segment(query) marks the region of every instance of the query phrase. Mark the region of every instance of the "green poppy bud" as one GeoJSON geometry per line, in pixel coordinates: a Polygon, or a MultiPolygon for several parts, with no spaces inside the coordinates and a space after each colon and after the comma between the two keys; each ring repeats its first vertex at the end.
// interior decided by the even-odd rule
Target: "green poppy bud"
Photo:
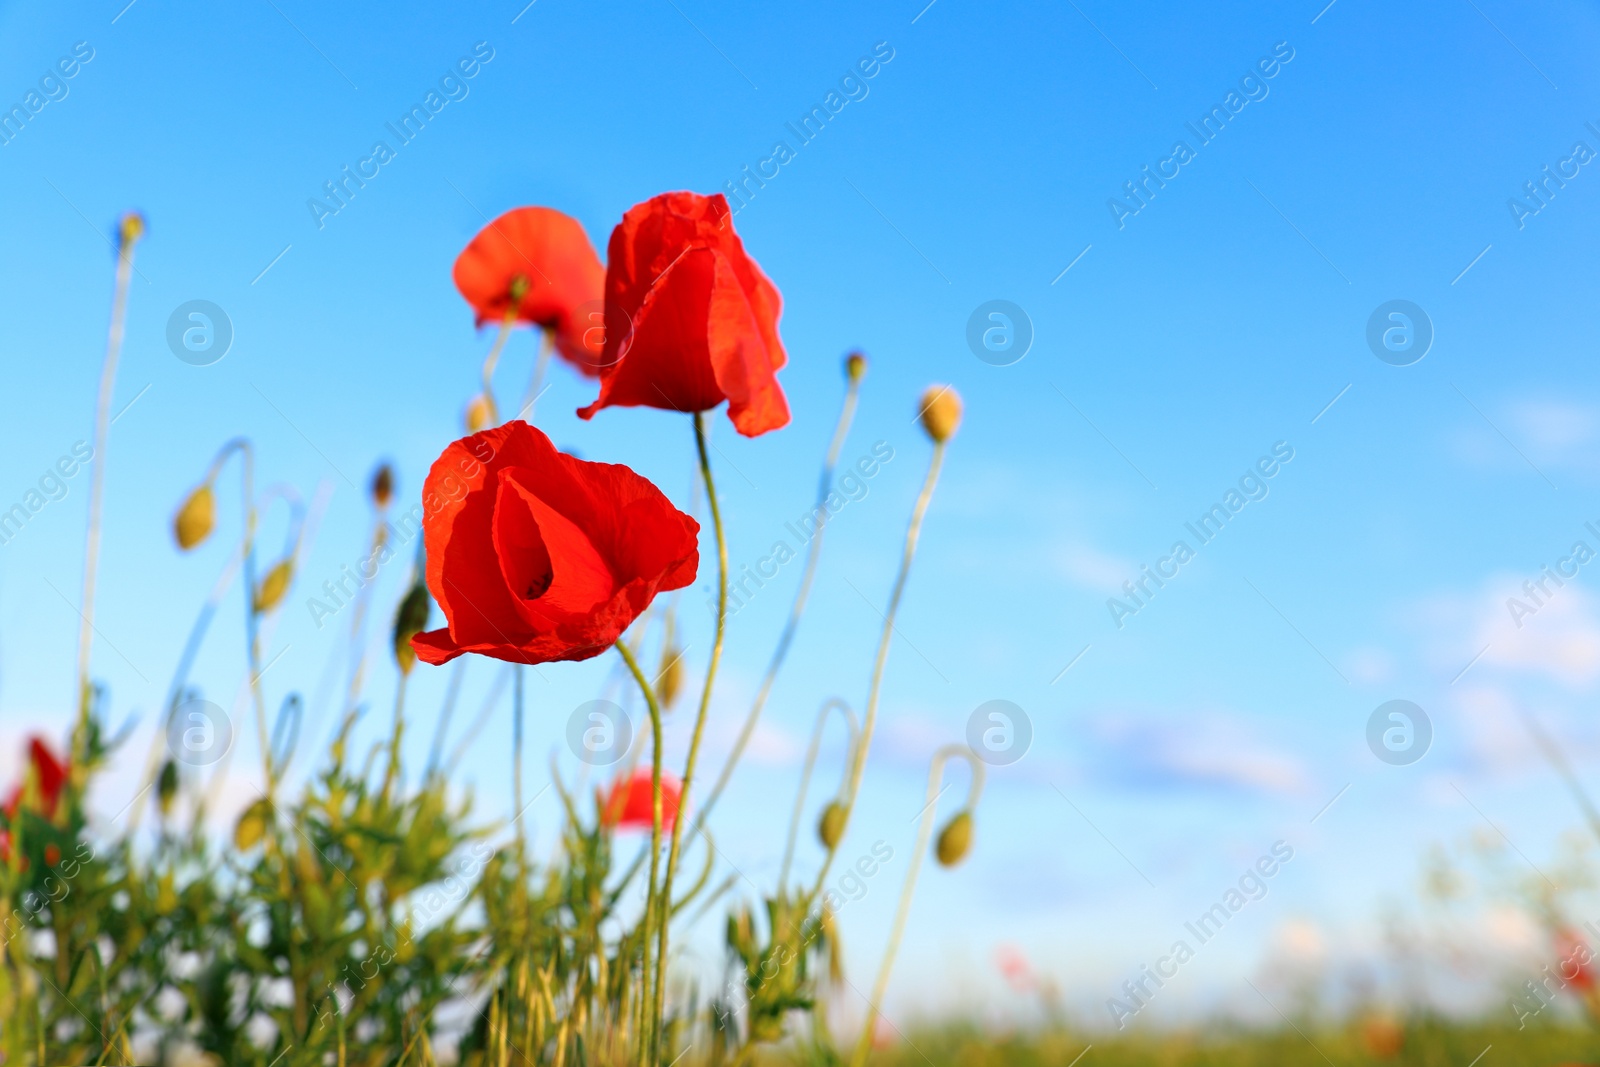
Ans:
{"type": "Polygon", "coordinates": [[[952,867],[961,861],[970,849],[973,831],[973,820],[970,812],[964,810],[955,815],[940,833],[936,845],[936,856],[940,864],[945,867],[952,867]]]}
{"type": "Polygon", "coordinates": [[[946,442],[958,429],[963,411],[961,399],[954,389],[947,385],[935,385],[929,387],[924,393],[919,406],[919,417],[926,432],[937,443],[946,442]]]}
{"type": "Polygon", "coordinates": [[[215,524],[215,498],[209,484],[204,484],[193,491],[174,517],[174,534],[181,549],[187,551],[197,546],[210,534],[215,524]]]}
{"type": "Polygon", "coordinates": [[[373,475],[370,486],[371,497],[375,507],[382,509],[386,508],[392,500],[394,489],[394,474],[391,466],[386,463],[379,466],[373,475]]]}
{"type": "Polygon", "coordinates": [[[864,376],[868,367],[868,362],[864,354],[858,351],[853,351],[846,357],[845,366],[848,379],[852,382],[859,382],[864,376]]]}
{"type": "Polygon", "coordinates": [[[242,852],[247,851],[259,844],[266,836],[272,813],[272,804],[266,797],[262,797],[248,807],[240,817],[235,829],[234,840],[236,848],[242,852]]]}
{"type": "Polygon", "coordinates": [[[176,764],[169,758],[162,766],[158,780],[157,791],[159,809],[164,817],[169,814],[177,792],[179,782],[176,764]]]}
{"type": "Polygon", "coordinates": [[[293,575],[293,564],[291,559],[285,559],[273,566],[262,580],[256,593],[254,607],[257,614],[265,614],[277,606],[289,589],[293,575]]]}
{"type": "Polygon", "coordinates": [[[425,585],[419,582],[409,590],[397,609],[393,637],[394,653],[402,674],[409,674],[416,661],[416,654],[411,644],[412,637],[427,627],[431,605],[428,591],[425,585]]]}
{"type": "Polygon", "coordinates": [[[831,801],[824,809],[820,818],[818,829],[819,839],[830,852],[836,848],[844,833],[847,817],[846,809],[837,801],[831,801]]]}

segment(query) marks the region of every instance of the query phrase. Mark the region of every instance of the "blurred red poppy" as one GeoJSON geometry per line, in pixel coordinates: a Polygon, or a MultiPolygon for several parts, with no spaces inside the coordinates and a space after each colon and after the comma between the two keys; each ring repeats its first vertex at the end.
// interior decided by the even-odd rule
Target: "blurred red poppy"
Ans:
{"type": "MultiPolygon", "coordinates": [[[[37,783],[39,806],[36,810],[47,819],[54,816],[60,794],[67,778],[67,768],[64,761],[57,759],[43,739],[36,736],[29,738],[28,746],[29,761],[37,783]]],[[[14,818],[20,809],[24,799],[26,782],[14,787],[4,806],[8,818],[14,818]]]]}
{"type": "Polygon", "coordinates": [[[1570,929],[1560,929],[1556,936],[1556,947],[1558,955],[1558,971],[1562,979],[1582,993],[1586,993],[1596,987],[1596,975],[1593,965],[1594,955],[1583,938],[1570,929]]]}
{"type": "MultiPolygon", "coordinates": [[[[652,772],[648,767],[636,770],[629,778],[619,779],[614,783],[601,811],[601,821],[606,826],[625,829],[640,828],[648,830],[653,827],[653,805],[652,772]]],[[[663,773],[661,780],[663,816],[662,829],[664,833],[671,831],[679,811],[681,796],[681,783],[673,776],[663,773]]]]}
{"type": "Polygon", "coordinates": [[[777,330],[782,301],[777,290],[743,249],[722,194],[664,193],[629,210],[610,238],[606,276],[605,344],[597,400],[577,413],[586,420],[607,406],[645,406],[681,411],[706,411],[727,400],[729,418],[741,434],[752,437],[787,425],[791,415],[775,374],[787,361],[777,330]]]}
{"type": "MultiPolygon", "coordinates": [[[[46,819],[53,818],[68,774],[65,761],[57,759],[43,739],[36,736],[30,738],[27,747],[32,776],[36,787],[36,806],[30,807],[46,819]]],[[[22,808],[27,792],[28,781],[25,775],[24,781],[14,787],[2,807],[8,820],[14,820],[22,808]]],[[[0,862],[8,861],[10,856],[10,835],[8,831],[0,831],[0,862]]]]}
{"type": "Polygon", "coordinates": [[[521,207],[502,214],[480,231],[459,255],[452,271],[456,287],[475,310],[478,324],[501,321],[514,307],[514,319],[552,331],[557,351],[585,375],[597,376],[604,333],[600,321],[605,272],[582,226],[572,217],[546,207],[521,207]]]}
{"type": "Polygon", "coordinates": [[[659,489],[624,465],[584,461],[558,451],[543,433],[524,422],[516,421],[453,442],[432,466],[423,490],[427,585],[446,617],[447,627],[413,636],[411,645],[423,661],[437,666],[467,652],[525,664],[592,658],[609,648],[658,593],[691,585],[698,569],[698,523],[673,507],[659,489]]]}

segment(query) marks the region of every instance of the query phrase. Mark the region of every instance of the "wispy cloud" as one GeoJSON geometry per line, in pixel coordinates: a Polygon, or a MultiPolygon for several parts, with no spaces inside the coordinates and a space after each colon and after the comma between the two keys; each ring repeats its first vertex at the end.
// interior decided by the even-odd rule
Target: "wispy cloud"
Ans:
{"type": "Polygon", "coordinates": [[[1185,710],[1182,714],[1161,716],[1122,713],[1102,715],[1089,725],[1097,768],[1113,780],[1137,787],[1186,788],[1278,794],[1300,793],[1310,785],[1301,761],[1287,751],[1262,740],[1260,724],[1253,725],[1230,713],[1185,710]]]}

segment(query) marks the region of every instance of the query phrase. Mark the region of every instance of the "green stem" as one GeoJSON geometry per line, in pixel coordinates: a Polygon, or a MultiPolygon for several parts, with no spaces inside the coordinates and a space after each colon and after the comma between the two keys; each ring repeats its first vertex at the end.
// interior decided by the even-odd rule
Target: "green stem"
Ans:
{"type": "Polygon", "coordinates": [[[517,417],[532,424],[535,405],[542,392],[542,385],[555,345],[553,329],[544,329],[533,371],[517,417]]]}
{"type": "Polygon", "coordinates": [[[517,304],[515,301],[508,309],[502,320],[495,340],[483,363],[481,372],[483,396],[489,411],[489,426],[499,425],[498,409],[494,399],[492,377],[503,349],[517,317],[517,304]]]}
{"type": "Polygon", "coordinates": [[[983,785],[983,766],[965,745],[947,745],[936,751],[931,762],[927,794],[916,841],[886,947],[874,985],[864,1026],[850,1062],[850,1067],[863,1067],[870,1049],[873,1029],[879,1014],[896,954],[902,938],[923,855],[927,849],[936,812],[940,781],[945,763],[952,755],[966,759],[973,770],[966,811],[974,808],[983,785]]]}
{"type": "MultiPolygon", "coordinates": [[[[686,804],[691,790],[699,747],[702,739],[715,679],[723,647],[726,623],[728,556],[724,529],[707,450],[707,437],[704,412],[696,411],[693,416],[697,455],[705,489],[718,552],[718,607],[714,641],[710,656],[703,692],[691,738],[681,785],[682,802],[686,804]]],[[[663,1017],[669,918],[663,913],[658,932],[654,1005],[653,1011],[657,1021],[663,1017]]],[[[671,887],[681,844],[683,819],[674,822],[662,889],[663,899],[671,901],[671,887]]]]}
{"type": "MultiPolygon", "coordinates": [[[[652,828],[650,862],[646,909],[640,927],[642,935],[641,990],[641,1007],[647,1007],[656,1003],[652,988],[653,979],[650,964],[650,930],[657,914],[659,864],[663,817],[663,802],[661,786],[662,760],[662,735],[661,712],[652,686],[624,641],[620,640],[614,645],[638,684],[649,709],[652,731],[652,828]]],[[[653,1053],[653,1035],[660,1017],[646,1010],[643,1014],[640,1035],[640,1064],[649,1064],[653,1053]]]]}
{"type": "Polygon", "coordinates": [[[401,671],[397,684],[393,725],[388,763],[381,795],[387,800],[392,786],[397,781],[399,772],[404,723],[404,707],[409,673],[401,671]]]}
{"type": "Polygon", "coordinates": [[[786,889],[806,797],[829,711],[838,708],[845,715],[850,731],[850,743],[847,750],[847,758],[853,759],[853,754],[860,737],[860,724],[853,711],[846,702],[839,698],[829,698],[822,706],[818,713],[803,769],[777,886],[780,894],[786,889]]]}
{"type": "Polygon", "coordinates": [[[518,847],[518,857],[519,871],[526,872],[526,845],[523,806],[523,766],[524,702],[523,664],[513,665],[513,779],[514,801],[516,807],[515,824],[518,847]]]}
{"type": "Polygon", "coordinates": [[[690,837],[703,826],[728,783],[751,738],[793,640],[813,583],[819,559],[828,514],[826,500],[832,489],[833,475],[856,410],[859,393],[859,381],[850,379],[844,402],[822,469],[814,514],[818,517],[818,524],[809,546],[806,565],[788,618],[746,719],[723,767],[707,798],[697,814],[690,837]]]}
{"type": "MultiPolygon", "coordinates": [[[[847,792],[843,804],[845,814],[841,840],[852,816],[875,726],[879,701],[889,648],[894,632],[894,621],[919,540],[921,527],[939,477],[945,446],[944,442],[935,442],[924,484],[915,504],[908,528],[900,566],[886,612],[870,683],[861,736],[853,754],[847,792]]],[[[824,861],[807,904],[820,893],[835,854],[831,850],[824,861]]]]}
{"type": "Polygon", "coordinates": [[[95,596],[102,523],[102,509],[111,402],[125,329],[127,300],[131,279],[134,241],[124,240],[119,246],[110,323],[96,405],[93,462],[91,481],[77,669],[77,697],[79,710],[72,763],[75,778],[88,758],[89,676],[94,626],[95,596]]]}

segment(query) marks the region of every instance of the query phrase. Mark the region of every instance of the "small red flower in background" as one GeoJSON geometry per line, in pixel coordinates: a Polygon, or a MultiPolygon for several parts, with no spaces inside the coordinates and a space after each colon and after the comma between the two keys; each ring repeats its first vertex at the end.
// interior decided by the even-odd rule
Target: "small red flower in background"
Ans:
{"type": "Polygon", "coordinates": [[[605,284],[607,330],[600,372],[601,388],[597,400],[577,413],[586,420],[607,406],[646,406],[687,412],[708,410],[727,400],[730,419],[741,434],[752,437],[787,425],[791,415],[775,374],[787,361],[776,327],[781,309],[781,295],[745,251],[732,226],[725,197],[673,191],[630,208],[610,238],[605,284]]]}
{"type": "MultiPolygon", "coordinates": [[[[29,739],[28,745],[29,761],[37,783],[40,805],[38,810],[46,819],[54,816],[59,798],[67,777],[67,768],[64,761],[57,759],[43,739],[36,736],[29,739]]],[[[9,819],[15,817],[23,802],[26,783],[16,785],[3,807],[9,819]]]]}
{"type": "Polygon", "coordinates": [[[592,658],[609,648],[658,593],[691,585],[698,569],[698,523],[672,506],[658,488],[626,466],[580,460],[557,450],[543,433],[524,422],[516,421],[452,442],[432,466],[423,489],[427,585],[445,614],[447,627],[413,636],[411,645],[423,661],[437,666],[467,652],[528,664],[592,658]]]}
{"type": "MultiPolygon", "coordinates": [[[[653,827],[653,804],[652,771],[646,767],[635,771],[629,778],[617,779],[601,809],[601,822],[608,827],[630,829],[642,828],[648,830],[653,827]]],[[[673,776],[663,773],[661,780],[662,800],[662,829],[664,833],[671,831],[679,811],[681,796],[681,783],[673,776]]]]}
{"type": "Polygon", "coordinates": [[[604,332],[599,324],[605,272],[582,226],[572,217],[546,207],[522,207],[502,214],[478,233],[457,258],[452,275],[458,289],[476,312],[478,324],[501,321],[514,306],[516,319],[553,331],[557,351],[588,377],[597,376],[604,332]],[[526,286],[519,302],[516,290],[526,286]]]}
{"type": "MultiPolygon", "coordinates": [[[[27,746],[32,775],[37,787],[37,807],[31,808],[47,819],[54,818],[60,796],[69,773],[65,761],[57,759],[43,739],[35,736],[30,738],[27,746]]],[[[26,777],[24,782],[15,786],[3,806],[7,820],[14,820],[22,808],[28,783],[26,777]]],[[[10,835],[8,831],[0,831],[0,862],[10,860],[10,835]]],[[[56,849],[58,859],[60,849],[56,849]]]]}
{"type": "Polygon", "coordinates": [[[1026,992],[1035,986],[1035,979],[1032,968],[1025,954],[1015,945],[1006,944],[998,947],[994,954],[996,965],[1008,985],[1017,992],[1026,992]]]}
{"type": "Polygon", "coordinates": [[[1584,939],[1570,929],[1561,929],[1556,936],[1556,946],[1558,957],[1557,969],[1561,978],[1581,993],[1587,993],[1595,988],[1597,980],[1594,966],[1594,956],[1584,939]]]}

